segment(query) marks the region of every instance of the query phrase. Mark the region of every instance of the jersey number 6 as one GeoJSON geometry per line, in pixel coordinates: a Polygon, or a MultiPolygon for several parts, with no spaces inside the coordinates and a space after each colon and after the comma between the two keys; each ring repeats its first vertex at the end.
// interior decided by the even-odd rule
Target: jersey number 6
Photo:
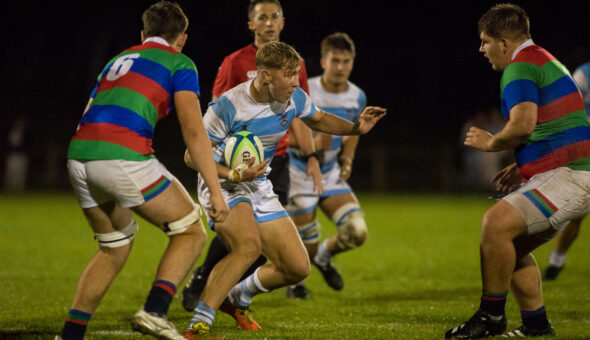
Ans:
{"type": "Polygon", "coordinates": [[[106,78],[110,81],[114,81],[127,73],[130,69],[133,64],[135,59],[140,57],[140,53],[134,53],[132,54],[124,55],[117,59],[111,66],[106,78]]]}

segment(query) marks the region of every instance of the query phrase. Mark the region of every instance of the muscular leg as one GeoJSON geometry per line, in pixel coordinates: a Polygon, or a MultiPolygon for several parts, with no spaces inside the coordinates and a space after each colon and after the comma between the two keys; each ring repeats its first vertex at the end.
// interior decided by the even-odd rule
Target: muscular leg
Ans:
{"type": "MultiPolygon", "coordinates": [[[[91,314],[95,311],[108,288],[122,268],[127,259],[131,249],[132,243],[116,248],[101,247],[88,264],[85,269],[79,280],[72,304],[71,309],[82,311],[91,314]]],[[[132,219],[132,215],[129,209],[122,208],[111,201],[95,207],[83,209],[84,214],[94,233],[108,233],[122,229],[131,223],[132,219]]]]}
{"type": "Polygon", "coordinates": [[[201,301],[205,303],[213,309],[217,309],[229,292],[246,270],[256,259],[260,254],[261,247],[260,242],[260,237],[256,225],[251,206],[247,203],[239,203],[231,208],[230,212],[223,223],[216,223],[215,228],[216,232],[223,240],[231,252],[216,264],[210,275],[205,288],[201,297],[201,301]]]}
{"type": "MultiPolygon", "coordinates": [[[[206,240],[206,234],[200,220],[193,222],[183,233],[170,236],[169,244],[162,257],[156,273],[156,280],[165,280],[170,282],[177,286],[181,283],[201,252],[206,240]]],[[[153,224],[158,226],[177,221],[188,215],[194,208],[194,202],[188,195],[182,186],[177,180],[173,180],[170,186],[159,195],[151,200],[140,206],[133,208],[133,210],[145,219],[153,224]]]]}
{"type": "Polygon", "coordinates": [[[308,276],[310,271],[310,264],[307,252],[300,238],[295,226],[290,218],[286,217],[275,220],[257,224],[262,241],[262,251],[268,257],[271,262],[260,268],[258,275],[260,282],[265,289],[271,290],[299,282],[308,276]]]}
{"type": "Polygon", "coordinates": [[[511,279],[516,263],[516,250],[513,241],[515,238],[526,233],[527,229],[526,223],[517,210],[504,200],[501,200],[491,208],[484,214],[480,247],[481,259],[481,268],[483,288],[484,292],[497,293],[506,292],[509,288],[511,279]]]}

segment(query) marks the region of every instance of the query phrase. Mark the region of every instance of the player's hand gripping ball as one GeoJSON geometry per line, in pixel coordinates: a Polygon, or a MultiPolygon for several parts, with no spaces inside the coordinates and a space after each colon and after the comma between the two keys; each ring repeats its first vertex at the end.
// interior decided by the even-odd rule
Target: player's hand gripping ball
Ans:
{"type": "Polygon", "coordinates": [[[255,135],[248,131],[240,131],[227,140],[224,152],[225,163],[231,170],[243,170],[251,166],[259,165],[264,156],[264,150],[260,139],[255,135]],[[253,164],[245,164],[250,158],[254,158],[253,164]]]}

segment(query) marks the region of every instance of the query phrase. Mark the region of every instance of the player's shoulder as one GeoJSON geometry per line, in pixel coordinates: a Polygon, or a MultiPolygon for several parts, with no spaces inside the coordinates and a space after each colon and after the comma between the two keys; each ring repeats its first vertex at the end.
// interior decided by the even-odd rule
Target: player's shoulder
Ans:
{"type": "Polygon", "coordinates": [[[575,72],[580,72],[584,73],[587,77],[590,77],[590,62],[586,62],[576,68],[575,72]]]}

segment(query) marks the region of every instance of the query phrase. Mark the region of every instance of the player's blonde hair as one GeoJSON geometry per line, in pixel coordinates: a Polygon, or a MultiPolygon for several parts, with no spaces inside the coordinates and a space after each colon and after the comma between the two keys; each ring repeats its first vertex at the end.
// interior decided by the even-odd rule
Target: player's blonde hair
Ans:
{"type": "Polygon", "coordinates": [[[298,52],[291,46],[282,42],[268,42],[263,47],[259,48],[256,54],[256,64],[257,68],[263,68],[280,70],[284,70],[285,76],[289,77],[298,73],[301,67],[302,59],[298,52]]]}
{"type": "Polygon", "coordinates": [[[146,38],[154,36],[159,36],[171,43],[181,34],[185,32],[188,26],[188,19],[178,4],[167,1],[161,1],[150,6],[142,15],[143,27],[143,31],[146,38]]]}

